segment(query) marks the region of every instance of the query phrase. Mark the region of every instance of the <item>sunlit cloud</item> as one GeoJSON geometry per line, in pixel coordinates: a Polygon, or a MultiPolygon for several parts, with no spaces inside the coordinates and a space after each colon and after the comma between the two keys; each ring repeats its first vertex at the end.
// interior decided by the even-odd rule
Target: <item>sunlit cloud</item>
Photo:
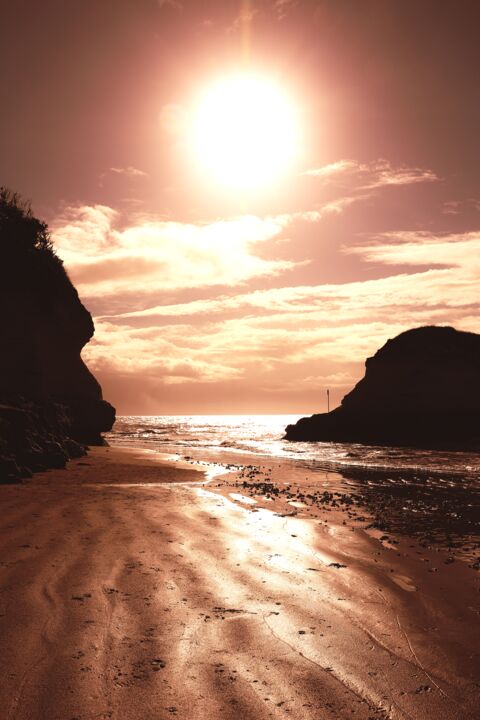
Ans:
{"type": "Polygon", "coordinates": [[[339,215],[354,203],[364,200],[368,195],[357,194],[336,199],[320,204],[314,209],[266,217],[248,215],[202,224],[193,224],[155,219],[138,215],[124,219],[119,212],[103,205],[70,207],[55,222],[52,229],[55,245],[80,293],[91,298],[133,293],[144,295],[152,291],[213,286],[234,286],[243,284],[257,278],[279,275],[308,263],[308,259],[295,261],[270,259],[261,256],[261,245],[271,240],[285,238],[283,234],[294,222],[317,223],[329,215],[339,215]]]}
{"type": "Polygon", "coordinates": [[[478,272],[480,268],[480,233],[470,233],[435,236],[425,232],[398,232],[383,234],[361,245],[344,246],[343,253],[360,255],[364,261],[393,265],[429,266],[426,270],[409,274],[405,273],[372,280],[342,284],[277,288],[178,304],[157,306],[140,311],[121,314],[115,317],[174,317],[207,314],[252,308],[267,310],[272,313],[299,312],[306,318],[321,307],[326,311],[327,316],[323,321],[329,323],[328,316],[334,313],[334,323],[348,312],[363,313],[383,306],[387,308],[394,304],[402,304],[406,307],[420,303],[427,308],[440,301],[450,306],[480,303],[478,292],[478,272]]]}
{"type": "Polygon", "coordinates": [[[105,206],[84,207],[70,208],[54,223],[53,236],[59,254],[65,262],[71,276],[82,294],[91,297],[137,291],[142,293],[153,284],[164,289],[218,285],[238,285],[254,278],[281,273],[295,267],[295,262],[263,259],[254,252],[257,245],[277,237],[288,223],[288,217],[264,218],[245,216],[228,220],[221,220],[204,225],[142,219],[122,227],[119,213],[105,206]]]}
{"type": "Polygon", "coordinates": [[[104,321],[96,321],[96,336],[87,347],[84,354],[90,365],[98,370],[118,373],[125,377],[140,374],[142,378],[151,377],[169,384],[181,382],[215,382],[236,379],[243,374],[242,369],[218,359],[209,357],[207,350],[203,350],[195,339],[181,341],[181,336],[176,333],[170,333],[164,338],[160,336],[156,328],[118,328],[104,321]]]}
{"type": "Polygon", "coordinates": [[[67,208],[61,216],[57,218],[52,228],[52,235],[57,250],[66,262],[74,267],[76,262],[80,260],[82,255],[93,258],[99,254],[106,253],[108,249],[114,246],[114,240],[111,235],[112,225],[118,216],[118,212],[107,206],[96,204],[98,205],[67,208]]]}
{"type": "MultiPolygon", "coordinates": [[[[372,354],[389,338],[413,326],[429,324],[452,324],[463,330],[479,331],[478,265],[480,236],[472,233],[434,238],[423,233],[401,233],[404,242],[399,243],[398,235],[386,234],[380,246],[377,238],[350,251],[361,255],[366,262],[385,262],[387,269],[391,264],[420,265],[432,252],[441,259],[439,267],[348,283],[274,288],[156,307],[101,319],[97,323],[101,336],[109,337],[105,344],[114,350],[114,357],[130,356],[132,373],[149,367],[148,352],[161,357],[163,365],[154,363],[157,373],[164,373],[168,383],[173,382],[181,357],[188,357],[194,363],[195,375],[182,375],[185,381],[218,382],[220,378],[253,383],[264,388],[274,387],[280,392],[292,387],[292,379],[313,389],[326,387],[336,388],[341,396],[361,375],[364,358],[372,354]]],[[[97,362],[93,346],[89,351],[93,366],[97,362]]]]}
{"type": "Polygon", "coordinates": [[[254,391],[269,402],[323,396],[327,386],[333,394],[333,402],[338,402],[363,373],[364,359],[374,353],[387,339],[411,327],[429,324],[450,324],[464,330],[479,331],[480,232],[445,233],[404,230],[369,233],[356,222],[366,214],[376,212],[385,198],[384,187],[401,189],[436,181],[434,172],[417,168],[396,168],[384,160],[362,165],[345,159],[310,173],[328,185],[328,200],[321,197],[309,207],[271,216],[246,215],[203,223],[185,223],[134,213],[123,214],[104,205],[69,207],[53,225],[55,245],[81,295],[99,308],[94,339],[84,350],[84,357],[101,380],[114,377],[116,382],[139,386],[146,395],[154,395],[158,403],[169,387],[180,393],[182,388],[211,388],[212,396],[254,391]],[[322,253],[322,242],[332,230],[337,231],[335,250],[338,263],[359,263],[355,281],[303,283],[303,267],[322,253]],[[304,234],[313,239],[300,257],[295,241],[304,234]]]}

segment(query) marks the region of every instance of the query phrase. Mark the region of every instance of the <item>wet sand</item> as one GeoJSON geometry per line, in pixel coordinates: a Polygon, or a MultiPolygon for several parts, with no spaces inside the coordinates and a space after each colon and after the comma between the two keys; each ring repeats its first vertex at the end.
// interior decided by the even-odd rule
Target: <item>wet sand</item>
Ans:
{"type": "Polygon", "coordinates": [[[461,720],[477,717],[480,698],[479,661],[479,574],[465,562],[453,561],[440,550],[421,547],[414,540],[383,538],[368,532],[348,504],[321,503],[307,511],[300,501],[248,492],[240,473],[203,486],[204,474],[186,464],[158,462],[153,453],[100,447],[64,470],[40,474],[21,485],[0,487],[1,506],[0,527],[0,717],[4,720],[162,720],[173,717],[200,720],[285,718],[316,720],[327,718],[374,720],[390,718],[461,720]]]}

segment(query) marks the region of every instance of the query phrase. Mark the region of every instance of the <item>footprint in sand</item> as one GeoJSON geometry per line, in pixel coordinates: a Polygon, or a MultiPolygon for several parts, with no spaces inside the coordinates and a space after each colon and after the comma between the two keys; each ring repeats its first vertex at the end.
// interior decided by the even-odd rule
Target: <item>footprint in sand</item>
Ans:
{"type": "Polygon", "coordinates": [[[392,574],[391,579],[402,589],[408,592],[413,592],[417,591],[417,587],[414,585],[412,580],[408,576],[397,574],[392,574]]]}

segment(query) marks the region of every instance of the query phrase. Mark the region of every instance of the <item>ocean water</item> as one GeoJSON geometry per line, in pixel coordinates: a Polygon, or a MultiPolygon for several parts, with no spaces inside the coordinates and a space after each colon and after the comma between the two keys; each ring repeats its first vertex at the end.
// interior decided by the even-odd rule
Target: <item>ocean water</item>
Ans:
{"type": "Polygon", "coordinates": [[[106,436],[111,444],[147,448],[178,457],[203,461],[232,462],[232,456],[238,459],[238,464],[254,463],[256,459],[259,465],[269,459],[284,460],[312,471],[381,470],[425,474],[436,476],[449,475],[476,485],[480,480],[480,455],[476,453],[430,451],[417,449],[370,446],[348,443],[303,443],[287,441],[283,437],[286,425],[299,419],[299,415],[244,415],[220,416],[206,415],[202,416],[124,416],[118,418],[113,431],[106,436]]]}

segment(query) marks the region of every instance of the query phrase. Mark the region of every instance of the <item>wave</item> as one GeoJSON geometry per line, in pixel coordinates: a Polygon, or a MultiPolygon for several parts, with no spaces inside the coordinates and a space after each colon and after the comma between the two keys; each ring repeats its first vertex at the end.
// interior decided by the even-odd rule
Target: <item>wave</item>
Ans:
{"type": "Polygon", "coordinates": [[[436,452],[416,449],[359,445],[354,443],[293,443],[283,439],[284,429],[290,422],[295,422],[298,416],[139,416],[120,417],[112,432],[107,436],[111,444],[145,445],[151,449],[158,447],[173,453],[185,454],[187,447],[200,458],[202,452],[255,456],[259,458],[273,458],[297,463],[312,470],[370,471],[421,473],[429,473],[435,476],[457,476],[474,480],[480,479],[480,456],[474,453],[436,452]]]}

